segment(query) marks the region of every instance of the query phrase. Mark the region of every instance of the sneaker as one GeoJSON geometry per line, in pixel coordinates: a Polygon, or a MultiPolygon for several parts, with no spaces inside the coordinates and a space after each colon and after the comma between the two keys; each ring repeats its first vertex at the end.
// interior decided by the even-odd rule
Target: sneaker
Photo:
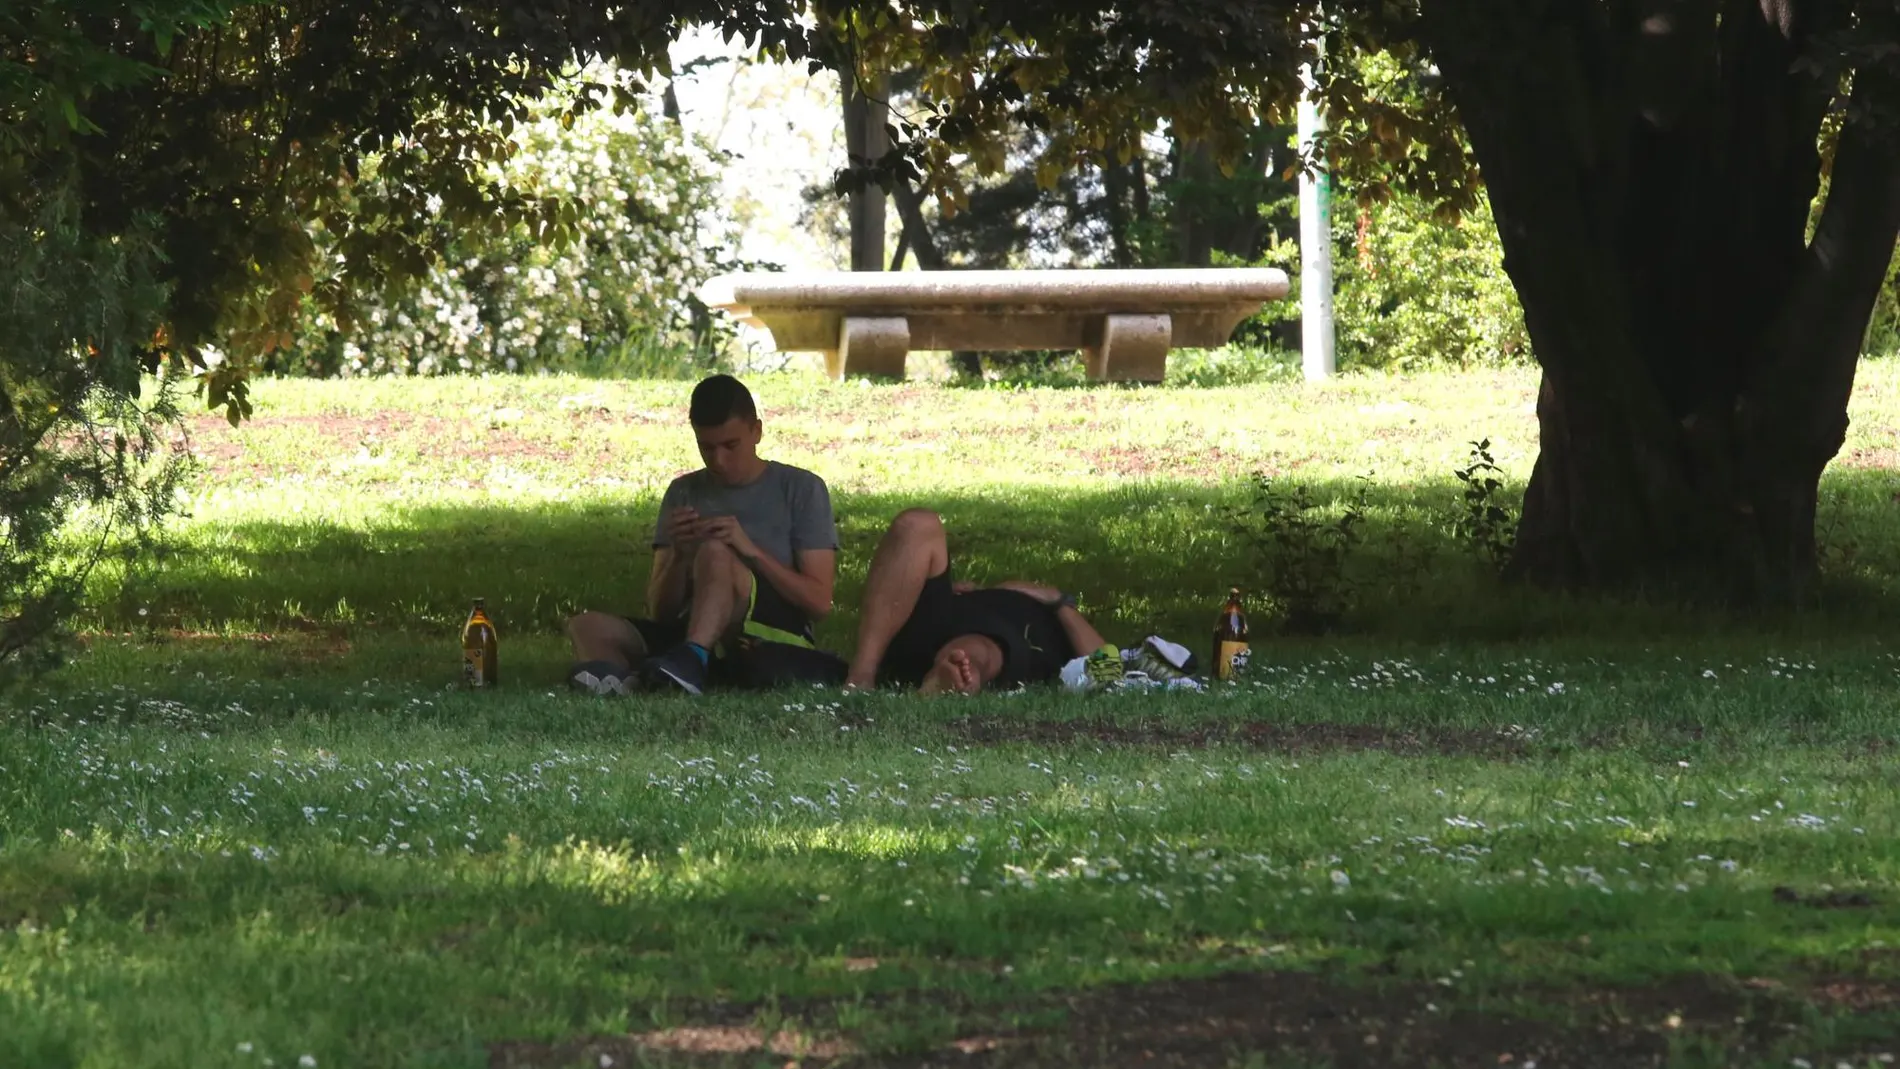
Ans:
{"type": "Polygon", "coordinates": [[[1193,653],[1182,646],[1156,636],[1149,636],[1138,650],[1124,656],[1127,669],[1141,672],[1155,681],[1167,683],[1192,676],[1197,667],[1193,653]]]}
{"type": "Polygon", "coordinates": [[[593,661],[575,665],[571,670],[568,678],[569,686],[574,690],[602,696],[625,696],[638,690],[636,677],[629,671],[605,661],[593,661]]]}
{"type": "Polygon", "coordinates": [[[707,684],[708,667],[686,644],[682,643],[663,654],[648,659],[642,667],[642,671],[648,678],[676,686],[687,693],[696,696],[703,693],[707,684]]]}
{"type": "Polygon", "coordinates": [[[1084,673],[1091,689],[1108,689],[1122,683],[1126,675],[1121,653],[1114,645],[1105,645],[1087,657],[1084,663],[1084,673]]]}

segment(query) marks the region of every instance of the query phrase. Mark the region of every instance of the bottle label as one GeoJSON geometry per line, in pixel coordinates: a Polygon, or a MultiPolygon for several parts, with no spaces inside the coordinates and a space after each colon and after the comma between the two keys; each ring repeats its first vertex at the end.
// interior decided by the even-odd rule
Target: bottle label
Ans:
{"type": "Polygon", "coordinates": [[[472,687],[480,687],[484,685],[483,654],[480,649],[464,649],[463,677],[465,685],[472,687]]]}
{"type": "Polygon", "coordinates": [[[1216,680],[1230,680],[1235,678],[1240,670],[1245,667],[1249,651],[1249,643],[1242,641],[1222,640],[1218,646],[1215,668],[1216,680]]]}

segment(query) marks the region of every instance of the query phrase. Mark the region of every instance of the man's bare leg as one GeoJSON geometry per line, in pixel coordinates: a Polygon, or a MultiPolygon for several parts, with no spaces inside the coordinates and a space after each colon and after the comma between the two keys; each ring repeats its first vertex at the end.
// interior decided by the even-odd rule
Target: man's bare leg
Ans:
{"type": "Polygon", "coordinates": [[[733,551],[722,543],[709,543],[700,547],[693,562],[693,596],[688,620],[687,641],[709,650],[722,638],[741,624],[748,607],[754,579],[750,571],[733,551]]]}
{"type": "Polygon", "coordinates": [[[991,638],[975,635],[965,635],[951,640],[939,650],[932,668],[919,686],[919,693],[926,695],[945,693],[976,694],[1001,674],[1004,656],[1001,647],[991,638]]]}
{"type": "Polygon", "coordinates": [[[939,515],[926,509],[909,509],[895,517],[876,550],[868,572],[855,651],[847,674],[846,687],[868,688],[875,686],[877,669],[893,638],[908,620],[929,577],[941,574],[948,568],[947,538],[939,515]]]}
{"type": "Polygon", "coordinates": [[[639,631],[626,619],[603,612],[589,611],[572,616],[565,624],[576,662],[606,662],[625,672],[641,662],[649,652],[639,631]]]}

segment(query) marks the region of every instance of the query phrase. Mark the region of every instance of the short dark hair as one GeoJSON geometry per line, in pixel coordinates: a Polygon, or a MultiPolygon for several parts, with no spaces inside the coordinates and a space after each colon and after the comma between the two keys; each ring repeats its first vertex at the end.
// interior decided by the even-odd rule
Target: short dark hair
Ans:
{"type": "Polygon", "coordinates": [[[689,418],[692,425],[699,427],[715,427],[735,418],[757,421],[757,411],[753,397],[749,390],[732,375],[720,374],[705,379],[696,385],[691,397],[689,418]]]}

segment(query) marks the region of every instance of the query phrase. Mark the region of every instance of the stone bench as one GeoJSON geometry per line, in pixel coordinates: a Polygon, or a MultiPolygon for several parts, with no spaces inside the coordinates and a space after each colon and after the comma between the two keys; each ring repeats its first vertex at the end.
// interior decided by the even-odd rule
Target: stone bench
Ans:
{"type": "Polygon", "coordinates": [[[1167,353],[1174,347],[1209,348],[1226,344],[1238,323],[1290,290],[1287,275],[1277,269],[1205,269],[751,273],[715,277],[698,291],[703,302],[750,325],[768,329],[778,352],[823,352],[830,376],[862,375],[903,378],[907,354],[913,350],[1082,350],[1091,379],[1154,382],[1164,379],[1167,353]]]}

